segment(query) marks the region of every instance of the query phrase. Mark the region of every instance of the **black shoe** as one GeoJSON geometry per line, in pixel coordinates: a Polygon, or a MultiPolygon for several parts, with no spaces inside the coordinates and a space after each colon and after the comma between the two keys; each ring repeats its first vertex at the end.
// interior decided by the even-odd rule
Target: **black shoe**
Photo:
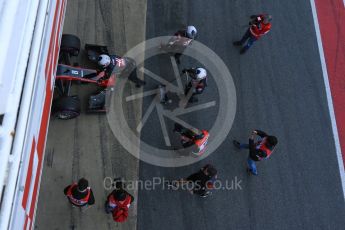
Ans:
{"type": "Polygon", "coordinates": [[[233,143],[236,148],[240,149],[240,143],[238,141],[234,140],[233,139],[233,143]]]}
{"type": "Polygon", "coordinates": [[[232,43],[234,44],[232,45],[237,46],[241,46],[243,44],[239,41],[236,41],[232,43]]]}
{"type": "Polygon", "coordinates": [[[247,50],[248,49],[242,48],[240,52],[240,54],[244,54],[247,50]]]}

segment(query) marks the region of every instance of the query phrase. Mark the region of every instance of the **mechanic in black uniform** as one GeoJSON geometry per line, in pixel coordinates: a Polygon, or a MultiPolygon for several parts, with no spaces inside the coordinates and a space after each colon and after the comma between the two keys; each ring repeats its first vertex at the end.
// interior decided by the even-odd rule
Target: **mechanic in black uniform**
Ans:
{"type": "Polygon", "coordinates": [[[193,90],[193,92],[189,101],[192,102],[197,102],[197,98],[196,100],[193,96],[197,95],[198,94],[202,94],[205,89],[207,85],[207,73],[205,69],[203,68],[192,68],[190,69],[184,69],[183,68],[182,73],[188,73],[188,77],[189,75],[191,78],[190,82],[187,85],[185,89],[185,94],[186,96],[191,89],[193,90]]]}
{"type": "MultiPolygon", "coordinates": [[[[104,76],[98,80],[99,82],[109,79],[116,65],[121,65],[120,60],[122,60],[122,58],[116,55],[113,55],[101,54],[98,59],[98,64],[101,69],[99,70],[104,72],[104,76]]],[[[137,77],[136,72],[136,70],[132,70],[132,71],[128,77],[128,79],[136,84],[136,87],[139,87],[146,84],[145,81],[143,81],[137,77]]]]}
{"type": "Polygon", "coordinates": [[[64,193],[67,197],[70,203],[75,206],[79,207],[83,207],[89,205],[93,205],[95,202],[94,196],[92,191],[90,187],[88,186],[88,182],[85,178],[81,178],[78,182],[79,183],[73,183],[64,189],[64,193]]]}
{"type": "Polygon", "coordinates": [[[204,197],[208,196],[210,194],[209,189],[212,189],[215,181],[217,178],[217,170],[213,165],[209,164],[208,164],[203,167],[197,172],[191,175],[184,179],[181,179],[177,181],[174,181],[168,185],[171,187],[177,188],[180,185],[184,185],[188,183],[192,183],[191,185],[192,189],[190,191],[191,194],[195,194],[204,197]]]}
{"type": "Polygon", "coordinates": [[[110,56],[105,54],[101,54],[98,58],[98,64],[101,69],[104,73],[104,76],[97,81],[102,81],[110,78],[111,75],[117,63],[116,59],[117,57],[116,55],[112,55],[110,56]]]}
{"type": "MultiPolygon", "coordinates": [[[[178,31],[173,35],[177,37],[182,37],[192,39],[196,39],[197,35],[197,31],[195,27],[191,25],[189,26],[188,26],[184,29],[178,31]]],[[[174,57],[175,57],[177,63],[180,64],[180,58],[182,54],[182,52],[180,53],[175,53],[174,57]]]]}

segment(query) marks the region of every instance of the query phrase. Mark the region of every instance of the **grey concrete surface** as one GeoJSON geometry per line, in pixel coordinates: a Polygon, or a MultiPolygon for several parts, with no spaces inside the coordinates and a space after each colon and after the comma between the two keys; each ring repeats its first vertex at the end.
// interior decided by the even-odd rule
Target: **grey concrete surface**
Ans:
{"type": "MultiPolygon", "coordinates": [[[[85,84],[79,85],[72,85],[73,93],[79,95],[82,102],[82,115],[75,119],[66,121],[58,120],[52,117],[50,123],[44,164],[35,225],[35,229],[132,229],[136,229],[137,205],[137,190],[128,191],[135,196],[135,201],[131,206],[128,222],[121,224],[115,223],[110,216],[104,213],[104,203],[107,195],[111,192],[104,189],[103,181],[105,177],[122,177],[127,180],[136,180],[138,176],[138,160],[128,153],[118,142],[111,132],[105,114],[85,114],[89,95],[98,91],[94,86],[85,84]],[[80,212],[78,208],[72,208],[64,196],[63,191],[64,187],[82,177],[87,178],[95,196],[96,203],[84,212],[80,212]]],[[[122,55],[127,51],[145,38],[146,1],[122,0],[117,1],[69,0],[64,25],[64,33],[77,35],[81,40],[83,48],[85,43],[107,45],[110,52],[122,55]]],[[[141,116],[141,100],[134,103],[127,103],[124,109],[126,117],[135,125],[141,116]]],[[[82,50],[78,60],[71,60],[83,66],[87,66],[86,55],[82,50]]],[[[128,83],[125,88],[127,92],[137,93],[141,90],[128,83]]]]}
{"type": "MultiPolygon", "coordinates": [[[[220,181],[240,179],[242,190],[218,190],[210,197],[202,200],[183,191],[166,191],[161,188],[154,190],[140,190],[138,208],[138,230],[171,229],[231,229],[280,230],[303,229],[322,230],[345,229],[345,209],[332,133],[311,10],[309,1],[271,1],[243,0],[190,1],[182,0],[160,1],[149,0],[147,10],[147,38],[172,34],[183,25],[192,24],[197,27],[199,34],[198,39],[216,52],[229,67],[235,82],[237,93],[237,112],[235,122],[225,142],[208,158],[196,164],[180,168],[163,168],[140,162],[140,179],[149,180],[156,176],[172,179],[188,176],[209,161],[218,168],[220,181]],[[246,175],[245,168],[246,153],[235,150],[232,145],[233,137],[245,142],[252,129],[261,129],[279,137],[279,146],[269,160],[258,164],[259,176],[254,177],[246,175]],[[232,46],[232,42],[241,38],[246,29],[249,15],[266,11],[273,15],[272,30],[268,35],[260,40],[243,56],[239,56],[239,49],[232,46]]],[[[157,117],[154,113],[148,120],[142,131],[142,140],[164,149],[164,142],[157,117]]],[[[217,113],[216,107],[201,114],[191,114],[183,118],[204,129],[211,124],[217,113]]],[[[145,63],[146,68],[161,76],[169,76],[169,60],[162,58],[153,58],[145,63]]],[[[212,79],[218,76],[211,76],[209,85],[201,100],[206,101],[211,97],[220,97],[212,79]]],[[[192,60],[182,56],[180,69],[196,64],[192,60]]],[[[145,76],[147,82],[146,91],[157,87],[157,83],[145,76]]],[[[152,99],[147,97],[143,103],[143,114],[152,99]]]]}

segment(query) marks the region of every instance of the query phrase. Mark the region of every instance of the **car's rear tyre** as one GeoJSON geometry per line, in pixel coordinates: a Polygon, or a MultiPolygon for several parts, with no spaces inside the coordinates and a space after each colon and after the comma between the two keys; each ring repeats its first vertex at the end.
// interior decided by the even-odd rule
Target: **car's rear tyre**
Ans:
{"type": "Polygon", "coordinates": [[[69,34],[63,34],[62,36],[60,48],[61,51],[69,53],[72,56],[77,56],[79,55],[81,43],[79,38],[77,36],[69,34]]]}
{"type": "Polygon", "coordinates": [[[76,96],[70,96],[66,97],[62,97],[55,100],[57,101],[54,101],[54,105],[55,115],[57,118],[64,120],[72,119],[80,115],[81,107],[79,98],[76,96]]]}

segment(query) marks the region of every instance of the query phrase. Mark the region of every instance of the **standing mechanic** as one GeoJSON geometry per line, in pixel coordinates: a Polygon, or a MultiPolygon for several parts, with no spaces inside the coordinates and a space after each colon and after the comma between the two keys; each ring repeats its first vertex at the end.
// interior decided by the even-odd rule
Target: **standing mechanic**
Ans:
{"type": "Polygon", "coordinates": [[[269,158],[276,146],[278,142],[278,140],[275,136],[271,136],[262,131],[258,130],[253,130],[251,135],[249,139],[249,144],[242,144],[235,140],[233,140],[233,144],[239,149],[249,149],[249,155],[247,160],[248,166],[248,171],[254,175],[258,175],[258,174],[255,161],[260,161],[269,158]],[[254,141],[255,136],[259,136],[257,142],[254,141]]]}
{"type": "Polygon", "coordinates": [[[72,205],[78,207],[82,207],[90,205],[93,205],[95,202],[94,196],[92,191],[90,187],[88,186],[88,182],[85,178],[81,178],[78,182],[79,183],[73,183],[64,189],[64,193],[72,205]]]}
{"type": "Polygon", "coordinates": [[[128,210],[130,206],[134,200],[134,197],[130,194],[123,188],[123,184],[120,180],[115,183],[115,189],[109,194],[105,203],[105,210],[107,214],[112,213],[114,221],[117,222],[125,222],[128,216],[128,210]]]}
{"type": "Polygon", "coordinates": [[[177,63],[180,64],[180,58],[184,49],[184,47],[185,48],[189,45],[191,40],[195,40],[197,36],[197,32],[196,28],[192,25],[189,25],[184,29],[177,31],[174,35],[178,41],[179,40],[182,38],[186,38],[190,40],[188,43],[180,47],[183,48],[180,52],[175,53],[174,57],[175,57],[177,63]]]}
{"type": "Polygon", "coordinates": [[[232,44],[236,46],[241,46],[248,40],[247,44],[241,49],[240,54],[244,54],[253,44],[256,41],[261,37],[269,32],[271,28],[271,24],[270,22],[272,19],[271,15],[265,14],[262,14],[258,15],[252,15],[251,18],[252,19],[249,23],[249,27],[250,26],[240,41],[236,41],[232,44]]]}
{"type": "Polygon", "coordinates": [[[198,94],[202,94],[205,89],[207,85],[207,73],[205,69],[203,68],[193,68],[189,69],[184,69],[183,68],[182,73],[187,73],[191,78],[185,89],[185,95],[187,95],[190,90],[193,90],[190,98],[190,102],[197,102],[197,99],[194,99],[193,95],[194,96],[198,94]]]}

